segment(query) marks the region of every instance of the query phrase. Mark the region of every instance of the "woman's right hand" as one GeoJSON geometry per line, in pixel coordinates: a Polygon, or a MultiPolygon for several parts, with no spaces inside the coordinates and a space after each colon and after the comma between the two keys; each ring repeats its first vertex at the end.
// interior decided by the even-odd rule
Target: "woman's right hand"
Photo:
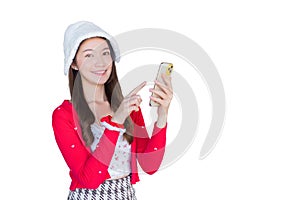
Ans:
{"type": "Polygon", "coordinates": [[[138,111],[140,103],[142,102],[141,96],[136,94],[146,85],[146,81],[144,81],[134,89],[125,97],[124,98],[119,107],[114,114],[111,120],[111,121],[119,124],[123,124],[126,118],[130,115],[132,111],[138,111]]]}

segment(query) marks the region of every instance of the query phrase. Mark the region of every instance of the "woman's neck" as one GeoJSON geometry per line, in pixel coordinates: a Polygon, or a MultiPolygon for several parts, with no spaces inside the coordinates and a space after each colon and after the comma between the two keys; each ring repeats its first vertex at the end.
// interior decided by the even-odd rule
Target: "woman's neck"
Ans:
{"type": "Polygon", "coordinates": [[[105,92],[105,88],[104,84],[98,84],[100,85],[93,84],[83,79],[82,80],[82,84],[84,96],[88,104],[98,102],[103,102],[107,101],[106,93],[105,92]]]}
{"type": "Polygon", "coordinates": [[[83,92],[87,103],[95,118],[95,122],[98,123],[102,117],[108,115],[112,115],[113,113],[110,107],[110,103],[107,101],[107,97],[105,92],[105,88],[104,84],[98,84],[96,85],[86,81],[83,78],[82,80],[83,92]]]}

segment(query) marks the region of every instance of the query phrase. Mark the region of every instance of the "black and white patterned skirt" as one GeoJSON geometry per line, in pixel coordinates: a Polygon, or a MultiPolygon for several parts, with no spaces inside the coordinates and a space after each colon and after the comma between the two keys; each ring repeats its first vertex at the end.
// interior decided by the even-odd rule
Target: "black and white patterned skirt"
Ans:
{"type": "Polygon", "coordinates": [[[136,200],[135,193],[135,191],[130,181],[130,176],[126,176],[126,177],[118,179],[104,181],[96,190],[92,189],[78,188],[74,191],[70,191],[68,196],[68,200],[136,200]]]}

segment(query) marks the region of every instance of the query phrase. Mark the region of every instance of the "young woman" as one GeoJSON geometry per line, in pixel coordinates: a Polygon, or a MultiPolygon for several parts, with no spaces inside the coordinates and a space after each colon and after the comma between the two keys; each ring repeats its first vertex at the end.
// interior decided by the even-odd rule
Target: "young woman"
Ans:
{"type": "Polygon", "coordinates": [[[115,63],[120,58],[118,47],[114,39],[107,33],[91,22],[81,21],[69,26],[66,30],[64,40],[65,66],[65,74],[68,74],[71,100],[66,100],[53,111],[52,124],[57,144],[70,170],[69,174],[72,180],[68,200],[79,199],[136,199],[132,185],[139,181],[137,161],[146,173],[151,174],[157,171],[162,161],[165,149],[166,141],[167,118],[169,106],[172,98],[172,87],[170,78],[163,77],[164,83],[156,82],[161,90],[149,90],[159,96],[150,98],[161,105],[157,109],[158,117],[153,129],[151,139],[148,135],[140,107],[142,99],[137,93],[146,85],[145,81],[131,91],[127,96],[123,97],[117,75],[115,63]]]}

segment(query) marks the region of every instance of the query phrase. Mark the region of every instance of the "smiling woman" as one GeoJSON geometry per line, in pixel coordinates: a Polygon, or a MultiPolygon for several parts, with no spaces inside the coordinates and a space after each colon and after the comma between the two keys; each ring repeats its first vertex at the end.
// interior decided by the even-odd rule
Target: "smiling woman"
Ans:
{"type": "Polygon", "coordinates": [[[106,199],[129,200],[136,199],[133,184],[139,181],[137,161],[145,172],[149,174],[155,173],[159,168],[165,152],[167,123],[168,110],[172,97],[172,91],[171,78],[163,78],[164,83],[159,84],[161,90],[151,90],[158,95],[156,100],[159,105],[157,110],[158,116],[153,131],[151,139],[147,132],[140,106],[142,99],[137,93],[145,86],[146,82],[141,83],[126,96],[123,97],[116,70],[115,61],[119,61],[119,52],[117,44],[111,36],[93,23],[82,21],[69,26],[65,33],[64,43],[65,63],[65,74],[69,76],[69,84],[71,100],[66,100],[53,111],[52,124],[57,144],[70,170],[71,183],[68,200],[106,199]]]}

